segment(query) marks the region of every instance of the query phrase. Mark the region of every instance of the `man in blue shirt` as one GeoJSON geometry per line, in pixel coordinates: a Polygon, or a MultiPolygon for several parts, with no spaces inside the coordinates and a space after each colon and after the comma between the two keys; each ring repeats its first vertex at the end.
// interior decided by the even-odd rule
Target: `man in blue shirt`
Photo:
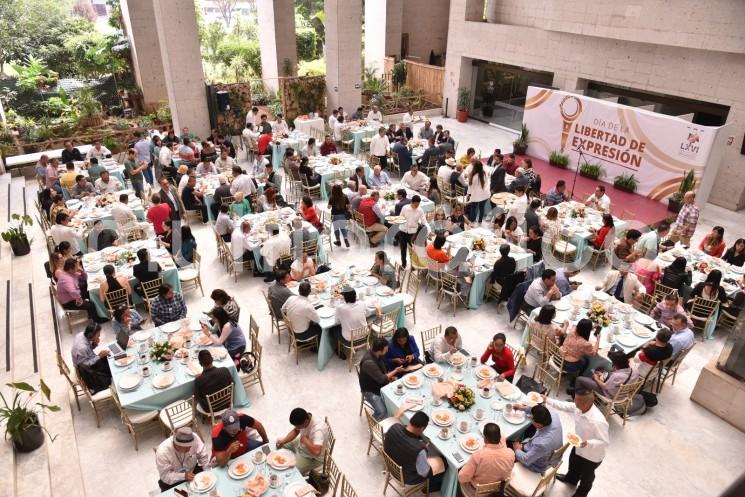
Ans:
{"type": "Polygon", "coordinates": [[[557,413],[553,413],[541,403],[533,407],[523,406],[525,412],[532,415],[532,424],[536,430],[535,435],[521,442],[514,442],[513,447],[516,459],[532,472],[542,473],[548,469],[552,452],[563,445],[563,432],[560,419],[557,413]]]}
{"type": "Polygon", "coordinates": [[[670,323],[673,334],[668,343],[673,347],[672,358],[676,357],[681,351],[689,348],[693,345],[695,340],[693,331],[688,326],[688,319],[685,314],[678,313],[673,316],[670,323]]]}

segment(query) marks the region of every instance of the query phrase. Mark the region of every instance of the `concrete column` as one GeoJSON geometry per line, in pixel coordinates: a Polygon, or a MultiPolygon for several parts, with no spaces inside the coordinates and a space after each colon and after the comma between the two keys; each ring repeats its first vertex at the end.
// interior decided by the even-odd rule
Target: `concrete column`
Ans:
{"type": "Polygon", "coordinates": [[[458,88],[463,87],[473,90],[474,73],[474,69],[471,58],[454,55],[447,57],[446,62],[442,104],[444,112],[450,117],[454,118],[457,108],[457,102],[458,88]]]}
{"type": "Polygon", "coordinates": [[[146,111],[151,111],[159,106],[159,102],[168,100],[158,35],[155,27],[154,8],[153,0],[121,0],[121,8],[124,25],[130,43],[135,81],[142,92],[146,111]]]}
{"type": "Polygon", "coordinates": [[[326,20],[325,27],[325,36],[326,82],[329,108],[335,108],[342,105],[345,109],[354,110],[361,102],[361,24],[362,4],[361,0],[325,0],[324,7],[326,20]]]}
{"type": "Polygon", "coordinates": [[[365,66],[375,68],[379,77],[384,72],[384,56],[394,56],[399,57],[401,53],[401,37],[403,30],[404,15],[403,14],[404,2],[397,0],[366,1],[365,8],[365,66]]]}
{"type": "Polygon", "coordinates": [[[257,0],[259,37],[262,66],[262,76],[266,87],[274,92],[279,89],[278,77],[293,76],[297,75],[297,52],[295,30],[294,2],[290,0],[257,0]]]}
{"type": "MultiPolygon", "coordinates": [[[[181,0],[151,0],[154,7],[155,26],[159,43],[165,84],[175,129],[179,130],[185,126],[189,127],[190,131],[203,138],[208,136],[210,131],[204,74],[202,68],[194,3],[181,0]]],[[[140,51],[140,57],[147,56],[140,51]]]]}

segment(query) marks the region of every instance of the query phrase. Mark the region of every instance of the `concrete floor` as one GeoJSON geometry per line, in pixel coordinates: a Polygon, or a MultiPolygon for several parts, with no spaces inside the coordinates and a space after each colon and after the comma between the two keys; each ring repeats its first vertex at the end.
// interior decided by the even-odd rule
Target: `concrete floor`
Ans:
{"type": "MultiPolygon", "coordinates": [[[[745,435],[688,399],[702,365],[719,354],[723,343],[722,333],[716,332],[714,340],[698,343],[679,373],[675,386],[667,385],[660,397],[660,404],[644,416],[630,420],[624,430],[617,418],[610,419],[611,447],[598,473],[592,496],[637,497],[717,495],[742,472],[745,455],[745,435]]],[[[61,377],[57,375],[53,357],[54,343],[48,301],[44,302],[45,280],[41,266],[47,255],[40,235],[33,245],[33,259],[24,257],[25,272],[31,271],[38,301],[36,312],[42,375],[52,383],[56,401],[64,405],[63,413],[45,416],[45,422],[59,440],[29,456],[12,457],[6,445],[0,452],[0,462],[16,463],[15,483],[7,493],[8,486],[0,484],[0,495],[110,496],[115,497],[146,496],[158,488],[153,449],[164,437],[158,430],[142,437],[137,453],[116,411],[104,413],[101,428],[97,430],[92,412],[85,404],[78,413],[61,377]]],[[[270,331],[269,317],[260,292],[266,287],[264,282],[245,274],[236,285],[217,260],[212,230],[206,225],[193,227],[203,261],[201,274],[207,296],[213,288],[223,288],[235,297],[242,307],[241,324],[247,329],[250,314],[258,321],[264,350],[263,369],[265,397],[256,386],[247,391],[252,404],[245,410],[264,424],[272,438],[284,435],[289,428],[289,410],[300,405],[318,417],[328,416],[337,438],[335,459],[361,497],[381,496],[383,483],[381,458],[374,451],[366,457],[367,432],[364,418],[358,416],[359,390],[354,373],[349,373],[345,362],[334,358],[324,371],[317,371],[315,359],[310,353],[302,353],[298,367],[287,353],[286,341],[279,345],[270,331]]],[[[435,309],[433,293],[420,290],[416,325],[409,316],[406,326],[417,335],[420,330],[441,324],[456,326],[462,334],[465,348],[480,353],[495,332],[505,332],[511,345],[518,344],[522,329],[513,330],[504,311],[498,314],[493,302],[475,310],[458,309],[457,315],[435,309]]],[[[460,143],[459,154],[472,145],[484,155],[496,146],[509,151],[513,137],[492,127],[472,121],[464,125],[451,120],[432,119],[434,123],[443,121],[460,143]]],[[[728,241],[742,233],[743,215],[707,205],[695,240],[699,240],[714,224],[725,226],[728,241]]],[[[373,263],[373,250],[354,245],[351,250],[337,249],[330,255],[333,266],[373,263]]],[[[185,295],[190,312],[196,314],[211,308],[211,301],[196,292],[185,295]]],[[[603,276],[605,269],[585,270],[576,278],[592,286],[603,276]]],[[[72,337],[62,325],[62,354],[68,359],[72,337]]],[[[557,482],[549,494],[560,497],[572,495],[569,488],[557,482]]],[[[2,375],[17,380],[34,374],[26,369],[2,375]]],[[[398,248],[388,247],[387,254],[398,261],[398,248]]],[[[113,337],[109,324],[104,326],[104,341],[113,337]]],[[[565,429],[571,429],[571,420],[563,418],[565,429]]],[[[14,272],[14,281],[22,277],[20,272],[14,272]]],[[[13,480],[5,473],[2,483],[13,480]]],[[[202,435],[207,437],[208,429],[204,425],[202,435]]],[[[14,354],[25,353],[16,347],[14,354]]]]}

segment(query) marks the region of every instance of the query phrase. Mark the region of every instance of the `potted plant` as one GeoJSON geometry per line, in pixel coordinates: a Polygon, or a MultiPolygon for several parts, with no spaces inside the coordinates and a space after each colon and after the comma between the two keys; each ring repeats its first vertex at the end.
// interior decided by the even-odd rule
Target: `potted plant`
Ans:
{"type": "Polygon", "coordinates": [[[92,127],[101,125],[103,121],[100,102],[96,98],[91,88],[84,88],[79,91],[75,103],[80,116],[79,124],[83,127],[92,127]]]}
{"type": "Polygon", "coordinates": [[[683,198],[687,192],[695,190],[697,182],[696,177],[693,173],[693,169],[692,169],[682,176],[683,178],[678,186],[678,191],[674,193],[667,198],[667,209],[671,212],[680,212],[680,208],[683,207],[683,198]]]}
{"type": "Polygon", "coordinates": [[[21,256],[28,254],[30,251],[30,242],[25,231],[25,226],[32,226],[32,218],[27,215],[22,215],[14,213],[11,218],[17,223],[15,225],[11,224],[8,229],[9,230],[1,232],[2,239],[10,244],[14,255],[21,256]]]}
{"type": "Polygon", "coordinates": [[[402,87],[406,83],[407,73],[407,67],[405,61],[401,60],[393,65],[391,74],[391,78],[395,88],[398,89],[402,87]]]}
{"type": "Polygon", "coordinates": [[[528,146],[528,141],[529,131],[526,125],[523,123],[519,137],[513,142],[513,153],[519,155],[523,155],[526,153],[528,146]]]}
{"type": "MultiPolygon", "coordinates": [[[[40,447],[44,440],[44,431],[53,442],[54,439],[44,427],[40,425],[38,414],[45,409],[52,412],[57,412],[61,409],[57,406],[38,402],[31,405],[32,400],[38,392],[33,386],[24,382],[6,384],[15,390],[10,404],[1,392],[0,397],[2,403],[0,410],[0,423],[5,423],[5,439],[11,438],[15,449],[19,452],[30,452],[40,447]]],[[[50,398],[50,390],[43,380],[40,380],[39,389],[48,401],[50,398]]]]}
{"type": "Polygon", "coordinates": [[[469,89],[464,87],[460,87],[457,91],[457,106],[456,117],[457,121],[463,123],[467,122],[468,114],[468,110],[470,102],[471,93],[469,89]]]}
{"type": "Polygon", "coordinates": [[[568,167],[570,160],[568,154],[563,154],[558,151],[552,151],[549,157],[549,164],[558,168],[565,169],[568,167]]]}
{"type": "Polygon", "coordinates": [[[580,168],[579,175],[593,179],[597,179],[604,175],[604,169],[600,164],[596,163],[584,163],[580,168]]]}
{"type": "Polygon", "coordinates": [[[639,181],[638,180],[633,173],[631,174],[623,174],[619,175],[614,178],[614,188],[631,193],[635,192],[638,186],[639,181]]]}

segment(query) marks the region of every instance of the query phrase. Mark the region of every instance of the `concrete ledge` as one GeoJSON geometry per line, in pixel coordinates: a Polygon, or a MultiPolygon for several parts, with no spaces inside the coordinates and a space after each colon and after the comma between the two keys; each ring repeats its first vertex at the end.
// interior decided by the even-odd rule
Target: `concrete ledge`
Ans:
{"type": "Polygon", "coordinates": [[[721,371],[716,366],[716,357],[703,368],[692,392],[690,399],[745,433],[745,416],[741,413],[745,412],[745,382],[740,381],[721,371]]]}

